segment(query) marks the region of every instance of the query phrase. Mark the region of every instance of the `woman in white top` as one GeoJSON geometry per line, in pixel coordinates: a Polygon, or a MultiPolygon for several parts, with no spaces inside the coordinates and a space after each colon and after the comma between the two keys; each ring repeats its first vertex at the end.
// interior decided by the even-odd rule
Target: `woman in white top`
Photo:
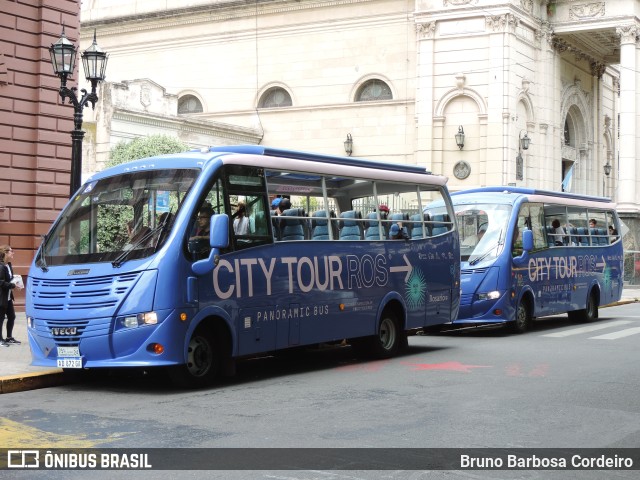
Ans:
{"type": "Polygon", "coordinates": [[[246,204],[241,201],[237,204],[236,217],[234,220],[233,225],[235,235],[249,235],[249,219],[246,214],[246,204]]]}

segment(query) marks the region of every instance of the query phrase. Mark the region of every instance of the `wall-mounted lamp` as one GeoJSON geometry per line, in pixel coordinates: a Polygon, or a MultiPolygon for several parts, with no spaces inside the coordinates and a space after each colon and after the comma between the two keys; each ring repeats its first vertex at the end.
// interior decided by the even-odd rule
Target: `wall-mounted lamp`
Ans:
{"type": "Polygon", "coordinates": [[[522,132],[520,132],[519,145],[521,150],[528,150],[530,143],[530,137],[529,139],[528,134],[525,130],[524,136],[521,136],[522,132]]]}
{"type": "Polygon", "coordinates": [[[604,172],[606,176],[609,176],[611,173],[612,167],[610,163],[608,161],[604,166],[604,172]]]}
{"type": "Polygon", "coordinates": [[[351,155],[353,151],[353,141],[352,137],[350,133],[348,133],[345,141],[344,142],[344,147],[345,151],[348,156],[352,156],[351,155]]]}
{"type": "Polygon", "coordinates": [[[458,132],[455,136],[456,143],[460,150],[464,147],[465,134],[462,126],[459,126],[459,128],[458,132]]]}

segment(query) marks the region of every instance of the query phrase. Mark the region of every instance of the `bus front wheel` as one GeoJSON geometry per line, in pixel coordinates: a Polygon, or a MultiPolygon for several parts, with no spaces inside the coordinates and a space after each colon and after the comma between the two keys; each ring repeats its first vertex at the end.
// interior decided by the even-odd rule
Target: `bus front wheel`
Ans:
{"type": "Polygon", "coordinates": [[[201,388],[212,384],[220,372],[223,359],[221,346],[216,344],[211,333],[205,329],[198,328],[193,334],[189,342],[187,350],[187,360],[186,364],[170,367],[168,372],[171,380],[176,386],[188,388],[201,388]]]}
{"type": "Polygon", "coordinates": [[[519,301],[516,310],[515,320],[511,324],[511,330],[515,333],[523,333],[527,331],[530,327],[532,320],[531,312],[528,303],[524,298],[519,301]]]}

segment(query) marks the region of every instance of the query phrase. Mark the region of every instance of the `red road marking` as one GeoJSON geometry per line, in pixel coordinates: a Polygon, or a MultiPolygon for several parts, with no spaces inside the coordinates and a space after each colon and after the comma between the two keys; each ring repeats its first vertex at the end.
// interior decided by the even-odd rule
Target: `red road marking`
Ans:
{"type": "Polygon", "coordinates": [[[363,370],[369,372],[376,372],[382,369],[390,360],[381,360],[379,361],[374,361],[361,364],[354,364],[337,367],[338,370],[363,370]]]}
{"type": "Polygon", "coordinates": [[[435,364],[416,364],[403,362],[406,366],[414,367],[411,369],[415,371],[430,370],[440,370],[457,371],[462,372],[469,373],[475,368],[491,368],[491,366],[475,365],[469,365],[463,364],[459,362],[453,361],[435,364]]]}
{"type": "Polygon", "coordinates": [[[545,377],[548,372],[549,368],[549,364],[542,364],[536,365],[527,373],[522,371],[522,366],[519,364],[512,364],[505,367],[506,373],[509,376],[517,376],[540,377],[545,377]]]}

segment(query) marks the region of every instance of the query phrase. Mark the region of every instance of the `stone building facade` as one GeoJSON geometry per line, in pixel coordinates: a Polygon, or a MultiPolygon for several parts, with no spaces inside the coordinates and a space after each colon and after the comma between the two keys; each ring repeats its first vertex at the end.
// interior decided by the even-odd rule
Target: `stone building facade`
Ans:
{"type": "MultiPolygon", "coordinates": [[[[34,253],[51,224],[68,200],[69,194],[71,143],[70,133],[73,128],[73,107],[63,104],[58,94],[60,80],[54,75],[47,48],[59,38],[64,23],[67,37],[77,43],[80,24],[79,15],[79,2],[75,0],[49,0],[45,2],[33,0],[0,0],[0,17],[0,244],[10,244],[15,252],[13,264],[16,273],[26,276],[34,253]]],[[[24,291],[17,292],[18,309],[24,304],[24,291]]]]}
{"type": "Polygon", "coordinates": [[[159,3],[149,0],[91,0],[83,3],[81,40],[85,49],[96,29],[101,46],[110,53],[109,79],[118,83],[146,77],[177,97],[179,117],[226,124],[256,132],[256,143],[342,155],[347,134],[353,139],[353,156],[422,165],[436,173],[447,175],[452,190],[484,185],[507,184],[554,190],[565,188],[578,193],[612,196],[631,231],[626,245],[634,250],[637,246],[640,187],[637,177],[640,144],[636,113],[640,106],[637,0],[592,1],[564,0],[279,0],[243,2],[232,0],[193,0],[186,5],[177,0],[159,3]],[[463,130],[465,146],[459,147],[454,136],[463,130]],[[525,136],[531,140],[527,150],[521,142],[525,136]]]}

